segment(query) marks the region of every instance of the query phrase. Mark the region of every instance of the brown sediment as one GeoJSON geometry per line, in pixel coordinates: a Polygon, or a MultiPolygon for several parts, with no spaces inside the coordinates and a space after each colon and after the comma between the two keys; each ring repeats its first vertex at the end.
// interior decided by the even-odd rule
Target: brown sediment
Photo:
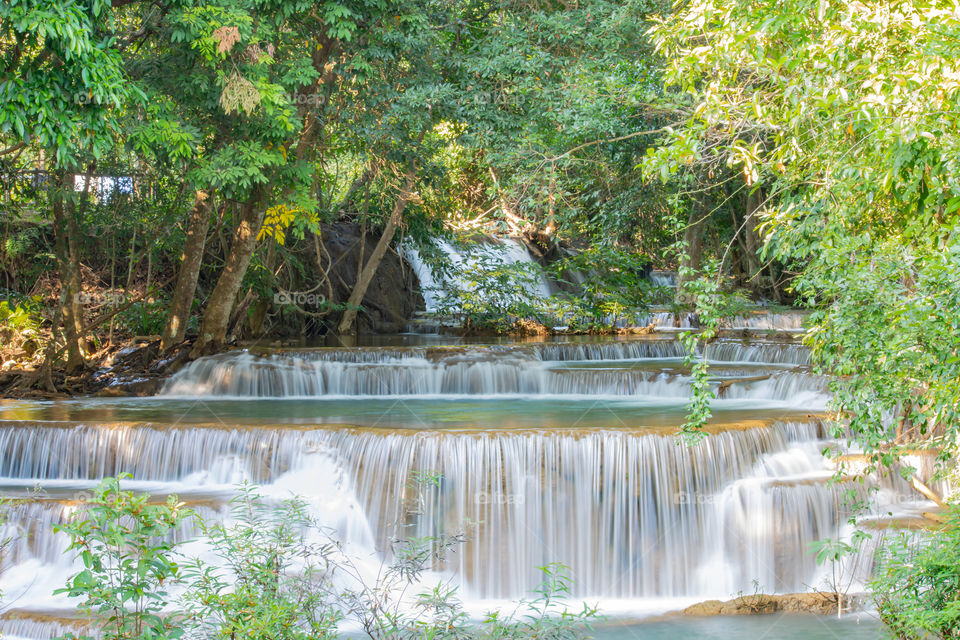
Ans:
{"type": "Polygon", "coordinates": [[[942,522],[938,522],[938,518],[943,520],[939,513],[925,512],[923,514],[914,516],[902,516],[871,518],[864,518],[857,521],[858,527],[877,531],[896,530],[929,531],[938,529],[942,527],[942,522]]]}
{"type": "Polygon", "coordinates": [[[40,610],[35,610],[10,609],[0,614],[0,619],[7,620],[25,620],[43,624],[58,624],[67,627],[72,627],[79,631],[89,632],[90,628],[90,624],[88,620],[81,615],[79,611],[75,612],[75,616],[71,616],[65,611],[53,611],[47,612],[40,610]]]}

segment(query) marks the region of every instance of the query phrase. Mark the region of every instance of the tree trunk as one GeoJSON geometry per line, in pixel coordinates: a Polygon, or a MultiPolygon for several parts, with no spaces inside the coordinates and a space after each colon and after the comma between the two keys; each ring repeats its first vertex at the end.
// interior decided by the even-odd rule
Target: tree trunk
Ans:
{"type": "MultiPolygon", "coordinates": [[[[86,354],[86,337],[83,328],[82,285],[82,274],[80,257],[82,252],[80,245],[81,231],[77,220],[86,214],[89,201],[91,177],[96,168],[96,161],[91,161],[88,166],[84,178],[83,188],[79,198],[79,204],[76,204],[73,197],[64,199],[67,227],[67,248],[71,264],[71,280],[73,316],[79,343],[82,350],[86,354]]],[[[66,180],[65,187],[73,195],[76,186],[68,173],[66,180]]]]}
{"type": "Polygon", "coordinates": [[[746,201],[746,207],[743,232],[746,244],[747,259],[750,278],[758,277],[762,267],[759,256],[762,248],[762,242],[757,232],[759,221],[756,214],[764,200],[761,192],[755,191],[748,194],[746,201]]]}
{"type": "Polygon", "coordinates": [[[183,342],[195,294],[205,246],[205,239],[209,229],[212,198],[208,191],[197,191],[189,222],[177,280],[168,317],[161,341],[161,350],[165,352],[183,342]]]}
{"type": "Polygon", "coordinates": [[[203,316],[199,335],[190,355],[194,358],[207,354],[221,347],[225,342],[232,310],[239,290],[255,249],[258,234],[264,219],[264,210],[262,206],[262,189],[257,187],[241,208],[240,220],[234,233],[227,260],[207,303],[203,316]]]}
{"type": "Polygon", "coordinates": [[[351,333],[354,329],[354,324],[358,309],[362,301],[367,289],[381,262],[401,220],[403,211],[413,195],[412,190],[416,170],[412,167],[406,172],[405,181],[382,235],[361,273],[360,277],[355,285],[347,302],[347,308],[338,326],[337,333],[342,334],[351,333]]]}
{"type": "Polygon", "coordinates": [[[71,301],[73,309],[72,315],[81,348],[84,348],[82,293],[82,274],[80,262],[80,254],[79,239],[80,231],[76,221],[76,212],[71,206],[66,209],[67,217],[67,247],[70,263],[70,276],[71,280],[70,287],[72,292],[71,301]]]}
{"type": "Polygon", "coordinates": [[[55,236],[55,251],[61,283],[61,291],[59,304],[67,355],[66,372],[71,374],[83,369],[85,364],[75,310],[79,305],[81,292],[75,288],[77,280],[74,274],[75,263],[71,255],[69,237],[70,224],[67,218],[69,214],[65,205],[73,190],[72,175],[58,170],[52,183],[51,199],[55,236]]]}
{"type": "Polygon", "coordinates": [[[700,198],[695,198],[691,202],[692,206],[683,235],[684,251],[681,262],[677,290],[677,303],[683,306],[693,305],[695,301],[686,299],[685,284],[694,278],[683,272],[687,269],[696,270],[700,268],[701,262],[703,237],[706,224],[705,215],[706,207],[701,204],[700,198]]]}

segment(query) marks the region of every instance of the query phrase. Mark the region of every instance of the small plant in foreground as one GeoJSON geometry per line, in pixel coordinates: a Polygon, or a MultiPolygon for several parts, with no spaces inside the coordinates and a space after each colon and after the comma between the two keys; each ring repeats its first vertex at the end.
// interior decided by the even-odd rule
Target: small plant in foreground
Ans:
{"type": "Polygon", "coordinates": [[[175,616],[165,615],[164,610],[168,602],[168,587],[179,578],[180,568],[175,559],[171,534],[190,512],[172,495],[164,505],[148,504],[148,495],[138,495],[120,489],[120,480],[126,476],[105,479],[96,489],[92,498],[74,521],[55,527],[71,538],[70,550],[75,551],[85,567],[69,579],[66,587],[55,592],[83,598],[82,608],[101,621],[100,629],[105,640],[162,640],[180,638],[184,631],[175,616]]]}
{"type": "MultiPolygon", "coordinates": [[[[84,569],[70,578],[67,588],[57,591],[84,598],[83,607],[91,614],[92,622],[106,640],[167,639],[334,640],[342,623],[355,623],[370,640],[519,640],[523,639],[560,640],[582,638],[596,614],[595,607],[569,612],[561,600],[570,594],[570,580],[565,566],[556,563],[542,568],[543,580],[531,599],[519,601],[512,611],[492,612],[479,622],[469,618],[453,586],[443,581],[418,594],[408,595],[430,567],[464,539],[462,535],[394,540],[390,558],[371,574],[355,562],[329,530],[312,519],[305,501],[299,498],[279,501],[265,499],[253,486],[242,485],[232,503],[227,521],[206,522],[171,497],[164,506],[148,504],[148,496],[121,491],[119,480],[106,479],[77,520],[58,528],[71,536],[71,547],[84,562],[84,569]],[[174,529],[190,514],[197,519],[207,553],[201,558],[178,563],[183,551],[171,542],[174,529]],[[186,588],[176,597],[166,591],[173,582],[186,588]]],[[[410,479],[413,487],[435,486],[440,476],[420,474],[410,479]]]]}
{"type": "Polygon", "coordinates": [[[184,579],[190,586],[184,598],[188,624],[196,638],[225,638],[303,640],[324,640],[336,637],[336,626],[342,616],[332,607],[337,595],[331,581],[331,559],[337,550],[332,543],[313,543],[309,537],[311,523],[304,501],[297,499],[284,500],[278,505],[271,505],[250,485],[242,485],[238,495],[231,500],[231,519],[227,522],[200,522],[200,528],[217,560],[213,563],[196,559],[184,568],[184,579]]]}

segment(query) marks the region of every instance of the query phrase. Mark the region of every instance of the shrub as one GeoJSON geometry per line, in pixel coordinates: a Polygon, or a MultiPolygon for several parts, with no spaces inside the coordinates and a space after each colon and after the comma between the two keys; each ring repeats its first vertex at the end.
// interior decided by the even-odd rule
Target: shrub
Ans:
{"type": "Polygon", "coordinates": [[[949,639],[960,638],[960,508],[955,508],[947,514],[945,525],[941,529],[922,535],[903,534],[887,546],[880,559],[878,568],[871,585],[880,617],[894,637],[905,640],[931,637],[949,639]]]}
{"type": "Polygon", "coordinates": [[[231,503],[230,523],[198,521],[217,562],[213,564],[197,558],[184,569],[184,578],[190,586],[185,596],[187,623],[197,638],[243,638],[253,640],[282,639],[287,640],[325,640],[336,636],[336,626],[343,616],[331,606],[335,593],[330,577],[328,559],[336,552],[332,545],[312,543],[308,537],[311,523],[303,501],[296,499],[286,500],[276,507],[267,504],[254,487],[245,484],[231,503]]]}

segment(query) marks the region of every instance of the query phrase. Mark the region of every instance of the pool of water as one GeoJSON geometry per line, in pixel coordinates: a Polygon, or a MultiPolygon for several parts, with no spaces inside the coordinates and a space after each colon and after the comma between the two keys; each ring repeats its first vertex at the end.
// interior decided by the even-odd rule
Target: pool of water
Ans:
{"type": "Polygon", "coordinates": [[[848,615],[843,617],[785,614],[771,614],[755,616],[731,616],[700,618],[677,617],[672,619],[642,623],[612,622],[596,625],[591,636],[597,640],[728,640],[735,639],[768,640],[872,640],[889,637],[880,622],[870,614],[848,615]]]}
{"type": "MultiPolygon", "coordinates": [[[[684,398],[565,397],[557,396],[496,396],[488,397],[443,395],[434,397],[414,396],[293,399],[212,398],[172,399],[161,398],[87,399],[47,402],[0,401],[0,420],[88,422],[149,422],[165,424],[281,425],[343,425],[408,429],[495,428],[631,428],[676,426],[684,420],[686,403],[684,398]]],[[[751,420],[791,419],[809,414],[787,402],[742,400],[715,401],[712,422],[717,424],[751,420]]]]}

